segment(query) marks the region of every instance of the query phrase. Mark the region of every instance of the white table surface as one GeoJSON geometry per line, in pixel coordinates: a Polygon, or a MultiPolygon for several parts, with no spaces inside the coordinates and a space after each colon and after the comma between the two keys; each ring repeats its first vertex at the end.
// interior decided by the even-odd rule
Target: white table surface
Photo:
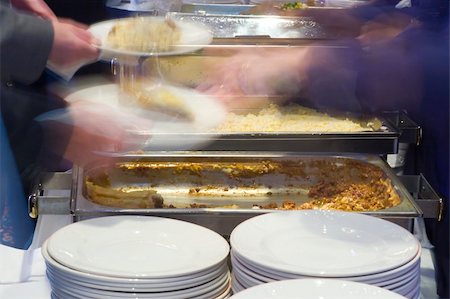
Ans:
{"type": "MultiPolygon", "coordinates": [[[[25,259],[14,259],[15,252],[11,251],[11,248],[0,245],[0,298],[11,299],[50,299],[50,286],[45,275],[45,267],[44,260],[40,252],[40,247],[45,240],[54,232],[72,221],[71,216],[61,215],[44,215],[39,217],[34,237],[29,253],[25,259]],[[2,283],[2,274],[9,273],[21,276],[22,282],[8,283],[2,283]],[[13,269],[9,272],[3,272],[7,269],[13,269]]],[[[436,293],[436,285],[434,275],[433,250],[427,239],[423,234],[423,221],[418,220],[415,225],[417,228],[415,232],[416,237],[421,241],[423,249],[421,259],[421,298],[426,299],[435,299],[439,298],[436,293]]]]}

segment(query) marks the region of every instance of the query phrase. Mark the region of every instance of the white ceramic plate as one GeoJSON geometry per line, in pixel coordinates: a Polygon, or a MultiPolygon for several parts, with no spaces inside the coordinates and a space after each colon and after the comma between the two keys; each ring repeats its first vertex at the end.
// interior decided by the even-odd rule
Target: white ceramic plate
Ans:
{"type": "MultiPolygon", "coordinates": [[[[262,284],[267,283],[269,282],[265,282],[264,282],[254,279],[256,278],[251,277],[244,273],[239,270],[241,269],[233,269],[235,278],[236,278],[245,289],[248,288],[262,284]]],[[[274,282],[275,281],[270,281],[270,282],[274,282]]]]}
{"type": "Polygon", "coordinates": [[[209,269],[223,262],[228,255],[229,249],[227,241],[217,233],[198,225],[173,219],[146,216],[113,216],[92,219],[74,223],[59,230],[48,239],[47,249],[50,256],[63,265],[82,272],[114,277],[135,278],[164,278],[184,276],[209,269]]]}
{"type": "Polygon", "coordinates": [[[401,266],[412,260],[418,253],[420,245],[412,234],[396,224],[377,218],[361,214],[333,211],[305,210],[282,213],[272,213],[254,217],[238,225],[231,234],[230,242],[233,250],[253,264],[269,269],[294,274],[322,277],[345,277],[372,274],[387,271],[401,266]]]}
{"type": "Polygon", "coordinates": [[[354,299],[366,298],[393,299],[400,299],[404,297],[392,292],[385,290],[381,288],[365,284],[347,281],[328,279],[300,279],[296,280],[288,280],[280,281],[264,284],[244,290],[232,296],[233,299],[246,299],[277,298],[288,299],[292,298],[325,299],[339,298],[354,299]]]}
{"type": "MultiPolygon", "coordinates": [[[[111,48],[106,45],[107,36],[112,27],[119,21],[123,20],[125,19],[114,19],[97,23],[90,26],[89,31],[102,42],[102,46],[98,47],[102,50],[101,57],[102,60],[109,60],[116,57],[132,56],[133,57],[162,56],[177,55],[196,51],[211,43],[212,39],[212,35],[208,28],[204,27],[203,25],[192,22],[173,20],[181,30],[180,42],[175,46],[173,50],[164,52],[141,52],[124,50],[111,48]]],[[[152,16],[146,18],[158,19],[160,20],[164,18],[152,16]]]]}
{"type": "Polygon", "coordinates": [[[421,297],[421,293],[420,284],[418,284],[414,290],[413,290],[409,293],[405,295],[406,298],[417,299],[419,299],[421,297]]]}
{"type": "MultiPolygon", "coordinates": [[[[203,132],[212,128],[221,123],[226,114],[226,109],[222,104],[206,95],[200,93],[192,89],[168,85],[163,85],[165,89],[181,100],[184,104],[186,109],[192,114],[194,119],[192,123],[181,119],[177,119],[176,116],[171,116],[159,111],[153,111],[150,109],[141,109],[142,116],[150,117],[155,123],[153,127],[148,129],[150,132],[159,134],[170,133],[194,133],[203,132]],[[169,129],[164,126],[169,126],[172,125],[169,129]]],[[[122,107],[126,109],[133,107],[120,105],[122,95],[117,84],[102,84],[77,90],[65,96],[66,102],[88,101],[113,107],[122,107]]]]}
{"type": "MultiPolygon", "coordinates": [[[[415,288],[419,281],[420,275],[418,268],[404,276],[400,277],[400,280],[390,285],[382,287],[383,288],[394,292],[399,294],[404,295],[410,292],[415,288]]],[[[272,282],[275,280],[264,278],[265,279],[260,279],[264,277],[259,276],[255,273],[250,273],[244,270],[245,268],[234,262],[233,265],[233,271],[235,278],[245,287],[243,288],[248,288],[259,285],[265,283],[272,282]]],[[[301,279],[312,279],[305,277],[301,279]]],[[[376,286],[378,285],[370,284],[376,286]]],[[[351,278],[348,280],[352,280],[351,278]]]]}
{"type": "MultiPolygon", "coordinates": [[[[78,295],[73,293],[69,290],[64,290],[64,291],[55,287],[52,290],[51,298],[54,299],[108,299],[114,299],[116,298],[106,297],[97,297],[99,296],[88,294],[90,295],[78,295]]],[[[230,297],[232,288],[231,283],[232,282],[229,282],[224,291],[224,292],[216,297],[212,297],[202,298],[205,299],[211,299],[209,298],[218,299],[225,299],[230,297]]],[[[135,299],[139,299],[141,297],[135,297],[135,299]]]]}
{"type": "MultiPolygon", "coordinates": [[[[193,120],[189,122],[172,115],[146,109],[130,110],[129,113],[136,113],[137,116],[152,120],[153,124],[151,128],[134,133],[137,138],[136,144],[131,144],[132,140],[129,141],[131,147],[135,146],[139,149],[151,151],[166,150],[189,150],[198,149],[210,142],[211,134],[204,134],[220,124],[224,119],[226,115],[226,109],[222,104],[206,95],[197,92],[191,89],[165,85],[165,88],[171,92],[184,102],[187,109],[193,116],[193,120]],[[138,136],[148,136],[148,140],[142,145],[142,138],[138,136]]],[[[73,92],[64,97],[67,102],[84,101],[90,101],[96,104],[108,105],[115,108],[119,107],[122,95],[117,84],[103,84],[101,85],[87,87],[73,92]]]]}
{"type": "Polygon", "coordinates": [[[393,290],[395,290],[409,283],[412,283],[412,280],[416,278],[420,278],[420,265],[417,266],[419,267],[417,267],[409,273],[406,274],[393,280],[388,282],[384,282],[383,284],[372,284],[374,285],[382,287],[386,289],[393,290]]]}
{"type": "Polygon", "coordinates": [[[219,291],[222,292],[213,299],[222,299],[229,298],[231,295],[232,287],[231,280],[231,273],[230,276],[228,283],[223,291],[219,291]]]}
{"type": "Polygon", "coordinates": [[[244,285],[243,287],[239,280],[235,277],[234,272],[232,272],[231,277],[231,282],[233,293],[235,294],[245,289],[244,285]]]}
{"type": "Polygon", "coordinates": [[[107,290],[103,290],[94,288],[88,288],[76,285],[67,280],[63,280],[56,276],[48,275],[51,286],[64,291],[67,291],[80,296],[88,296],[97,298],[131,298],[154,299],[164,298],[165,299],[192,298],[202,298],[206,299],[213,298],[223,292],[228,288],[230,279],[230,274],[224,272],[222,275],[205,284],[191,288],[181,289],[176,291],[164,292],[141,292],[137,293],[133,292],[119,292],[107,290]]]}
{"type": "Polygon", "coordinates": [[[74,295],[70,293],[66,293],[58,289],[54,288],[52,288],[52,296],[53,294],[56,298],[54,299],[63,299],[61,298],[68,299],[91,299],[89,298],[80,297],[74,296],[74,295]]]}
{"type": "MultiPolygon", "coordinates": [[[[88,278],[76,274],[84,273],[73,270],[69,268],[65,267],[63,271],[53,266],[53,264],[47,263],[47,270],[51,275],[59,277],[60,279],[69,281],[74,284],[85,287],[106,290],[125,292],[163,292],[172,291],[197,286],[208,282],[217,277],[221,274],[226,272],[228,268],[226,264],[221,265],[221,267],[209,273],[199,272],[203,275],[183,277],[184,279],[170,280],[172,279],[129,279],[129,281],[125,283],[121,282],[118,278],[107,277],[107,279],[102,279],[103,277],[96,275],[92,275],[88,278]]],[[[52,259],[47,254],[46,259],[52,259]]]]}
{"type": "Polygon", "coordinates": [[[250,279],[249,280],[253,282],[252,285],[256,285],[258,284],[276,281],[284,279],[280,279],[269,277],[262,275],[258,272],[251,271],[238,261],[236,259],[233,254],[232,256],[231,254],[231,259],[232,267],[235,274],[241,277],[250,277],[250,279]]]}
{"type": "MultiPolygon", "coordinates": [[[[421,246],[416,256],[409,262],[397,268],[392,269],[388,271],[366,275],[342,277],[343,278],[357,282],[366,283],[374,285],[383,286],[388,285],[395,281],[403,280],[407,276],[416,269],[420,268],[421,246]]],[[[264,277],[253,276],[262,281],[267,281],[267,279],[280,280],[304,278],[314,278],[314,277],[283,272],[267,269],[258,265],[253,264],[242,257],[236,251],[232,250],[231,253],[233,264],[240,269],[244,268],[253,273],[263,276],[264,277]]]]}
{"type": "Polygon", "coordinates": [[[108,289],[122,291],[131,289],[145,292],[158,291],[164,291],[176,289],[183,285],[187,286],[190,285],[194,286],[211,280],[227,269],[226,263],[220,264],[205,271],[201,271],[188,276],[183,276],[172,278],[159,278],[155,279],[145,278],[125,278],[109,277],[86,273],[77,271],[67,267],[57,262],[48,254],[47,247],[47,242],[44,242],[42,249],[42,254],[46,262],[47,269],[56,274],[67,278],[72,281],[86,283],[90,286],[96,285],[100,290],[105,285],[108,289]]]}
{"type": "Polygon", "coordinates": [[[395,289],[388,289],[391,291],[401,295],[405,296],[410,293],[414,291],[419,284],[420,286],[420,275],[415,276],[412,280],[405,282],[405,284],[395,289]]]}

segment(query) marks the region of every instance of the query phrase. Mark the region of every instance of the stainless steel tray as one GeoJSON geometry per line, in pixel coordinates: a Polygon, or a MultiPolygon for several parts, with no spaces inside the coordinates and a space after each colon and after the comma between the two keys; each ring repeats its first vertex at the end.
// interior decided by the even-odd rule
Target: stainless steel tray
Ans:
{"type": "MultiPolygon", "coordinates": [[[[202,3],[193,3],[191,4],[183,4],[181,7],[180,12],[184,13],[207,14],[239,15],[257,6],[253,4],[224,4],[202,3]]],[[[364,4],[368,2],[364,0],[338,1],[332,1],[316,0],[316,6],[309,6],[306,10],[323,10],[325,11],[330,10],[350,8],[364,4]]]]}
{"type": "Polygon", "coordinates": [[[394,128],[390,128],[384,131],[349,133],[297,133],[289,134],[277,133],[225,134],[220,136],[211,143],[205,146],[202,150],[209,151],[256,151],[260,150],[265,151],[282,151],[303,152],[310,153],[314,152],[321,153],[357,153],[376,154],[397,153],[399,132],[394,128]]]}
{"type": "Polygon", "coordinates": [[[262,37],[276,41],[280,39],[325,39],[330,37],[324,30],[321,25],[311,18],[307,17],[291,17],[269,16],[243,15],[205,15],[171,12],[169,14],[172,19],[183,21],[191,21],[200,23],[209,28],[215,39],[240,38],[247,38],[252,39],[262,37]]]}
{"type": "Polygon", "coordinates": [[[203,14],[230,15],[239,15],[244,12],[256,6],[255,5],[249,4],[219,4],[197,3],[191,4],[182,4],[180,12],[183,13],[187,13],[205,15],[203,14]]]}
{"type": "Polygon", "coordinates": [[[388,117],[380,116],[383,125],[379,130],[373,131],[351,132],[251,132],[222,133],[212,132],[163,134],[153,134],[149,136],[153,141],[151,151],[169,151],[192,150],[192,148],[183,148],[184,145],[189,144],[196,140],[202,141],[202,147],[194,150],[211,151],[243,151],[282,152],[325,153],[334,154],[338,153],[355,154],[359,153],[368,154],[390,154],[398,152],[399,141],[417,144],[420,139],[420,127],[414,126],[412,120],[406,127],[402,126],[404,122],[398,122],[402,119],[411,121],[405,115],[394,117],[395,113],[391,113],[388,117]],[[161,141],[160,147],[156,141],[161,141]]]}
{"type": "MultiPolygon", "coordinates": [[[[127,214],[155,215],[165,217],[180,219],[200,224],[210,228],[224,235],[229,234],[236,225],[249,218],[262,213],[273,212],[272,210],[223,210],[219,209],[167,210],[163,211],[147,210],[131,210],[109,209],[93,204],[82,197],[80,192],[81,184],[79,180],[83,173],[82,168],[75,168],[73,173],[44,173],[36,185],[36,192],[29,197],[29,206],[30,216],[35,217],[46,214],[72,214],[76,220],[108,215],[127,214]]],[[[408,199],[409,212],[392,209],[368,213],[388,220],[398,224],[412,231],[414,218],[421,215],[426,218],[439,218],[442,211],[442,199],[436,193],[423,176],[404,176],[396,177],[384,161],[377,157],[367,156],[349,156],[351,157],[379,165],[391,179],[396,188],[408,199]]],[[[205,157],[215,157],[230,156],[224,153],[209,154],[199,153],[186,153],[172,154],[157,153],[147,157],[151,159],[160,158],[174,158],[188,155],[200,158],[205,157]]],[[[254,158],[269,157],[285,157],[291,154],[278,155],[273,153],[264,155],[258,154],[249,155],[254,158]]],[[[250,157],[247,153],[234,153],[233,157],[250,157]]],[[[125,159],[136,159],[136,156],[129,156],[125,159]]]]}
{"type": "Polygon", "coordinates": [[[261,151],[296,152],[339,153],[388,154],[398,152],[398,146],[399,142],[411,143],[417,145],[420,143],[422,131],[420,127],[411,120],[405,112],[401,111],[384,112],[380,117],[382,121],[383,125],[380,130],[371,132],[337,133],[261,133],[241,133],[227,134],[211,137],[212,142],[204,147],[203,150],[210,151],[261,151]]]}
{"type": "MultiPolygon", "coordinates": [[[[72,211],[79,219],[104,215],[125,214],[141,214],[159,216],[180,219],[200,224],[211,228],[223,234],[228,234],[237,224],[250,217],[268,212],[281,211],[270,209],[253,209],[250,204],[245,208],[230,209],[226,208],[202,208],[150,209],[126,209],[104,206],[96,204],[86,198],[84,182],[87,175],[104,167],[100,162],[81,168],[74,169],[74,181],[72,191],[72,211]]],[[[119,158],[120,162],[131,161],[160,161],[164,162],[189,160],[194,161],[260,161],[264,159],[286,160],[305,159],[333,159],[339,157],[301,155],[285,153],[281,154],[222,153],[213,154],[195,153],[166,154],[160,153],[144,156],[134,156],[130,155],[119,158]]],[[[411,225],[410,221],[415,217],[420,216],[422,212],[403,185],[386,164],[380,158],[373,156],[356,156],[351,158],[378,166],[382,169],[390,180],[401,199],[401,203],[394,207],[382,210],[365,212],[363,213],[390,219],[396,219],[405,222],[405,226],[411,225]]],[[[179,202],[184,203],[191,201],[199,203],[210,203],[221,199],[220,205],[225,205],[233,203],[270,201],[271,202],[284,200],[286,196],[270,196],[270,199],[260,194],[229,199],[224,200],[220,196],[216,197],[212,196],[195,200],[186,197],[186,186],[176,183],[176,179],[173,185],[168,184],[162,187],[172,189],[167,191],[174,193],[170,198],[170,202],[175,203],[179,202]]],[[[135,184],[142,184],[143,180],[133,181],[128,177],[125,181],[115,178],[115,183],[129,186],[135,184]]],[[[302,194],[293,195],[293,197],[297,196],[300,201],[302,194]]],[[[276,180],[270,183],[276,185],[276,180]]]]}

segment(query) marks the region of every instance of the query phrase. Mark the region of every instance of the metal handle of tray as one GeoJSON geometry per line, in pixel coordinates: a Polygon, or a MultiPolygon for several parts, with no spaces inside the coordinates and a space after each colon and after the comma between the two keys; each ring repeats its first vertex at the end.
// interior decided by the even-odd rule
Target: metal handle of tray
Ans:
{"type": "Polygon", "coordinates": [[[400,132],[399,141],[400,142],[418,145],[420,144],[422,137],[422,128],[411,119],[408,115],[406,111],[389,111],[383,113],[383,115],[387,121],[391,122],[394,126],[400,132]]]}
{"type": "Polygon", "coordinates": [[[35,189],[28,198],[28,213],[31,218],[36,218],[40,215],[47,214],[66,215],[71,213],[70,205],[70,191],[72,187],[72,173],[58,172],[52,173],[43,173],[40,177],[35,189]],[[52,196],[44,193],[50,190],[62,190],[69,194],[68,196],[52,196]]]}
{"type": "Polygon", "coordinates": [[[405,175],[399,176],[400,181],[404,184],[405,188],[412,194],[415,201],[419,206],[423,212],[423,218],[436,218],[440,221],[442,217],[443,207],[443,199],[439,196],[426,179],[422,174],[418,175],[405,175]]]}

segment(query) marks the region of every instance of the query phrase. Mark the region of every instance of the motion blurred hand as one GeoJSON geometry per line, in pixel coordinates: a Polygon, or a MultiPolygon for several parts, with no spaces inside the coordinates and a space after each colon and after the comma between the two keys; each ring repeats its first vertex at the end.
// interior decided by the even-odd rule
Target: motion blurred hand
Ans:
{"type": "Polygon", "coordinates": [[[383,14],[366,23],[362,26],[360,35],[356,38],[364,45],[369,45],[381,42],[385,42],[390,40],[394,38],[403,32],[408,28],[418,25],[418,22],[414,21],[411,17],[403,13],[398,12],[389,13],[383,14]]]}
{"type": "MultiPolygon", "coordinates": [[[[390,108],[389,103],[393,98],[387,94],[395,95],[400,100],[406,92],[400,88],[402,82],[418,82],[414,77],[414,65],[405,65],[401,57],[407,54],[401,45],[393,42],[402,32],[414,25],[411,18],[401,13],[393,13],[381,14],[371,21],[361,25],[359,34],[354,37],[360,42],[354,43],[355,39],[332,42],[327,42],[325,46],[284,49],[260,49],[248,51],[243,51],[231,57],[223,64],[213,69],[205,81],[197,88],[201,91],[213,95],[225,103],[229,108],[252,108],[266,105],[271,99],[279,102],[287,100],[290,96],[301,95],[321,107],[336,105],[340,109],[348,110],[352,107],[360,111],[356,95],[357,69],[364,68],[363,74],[368,77],[374,78],[373,82],[367,79],[363,82],[366,90],[372,89],[366,98],[376,95],[379,99],[372,104],[390,108]],[[392,69],[381,70],[379,65],[393,65],[392,69]],[[353,45],[363,45],[364,52],[360,52],[353,45]],[[391,80],[383,80],[382,89],[379,85],[380,78],[391,80]],[[341,46],[348,44],[348,48],[341,46]]],[[[409,97],[414,98],[411,93],[407,93],[409,97]]]]}
{"type": "Polygon", "coordinates": [[[52,23],[54,31],[54,40],[51,52],[49,58],[49,62],[54,68],[65,69],[91,62],[96,61],[99,55],[99,50],[93,46],[101,43],[91,35],[91,33],[86,30],[86,26],[80,24],[69,20],[57,19],[59,20],[52,20],[52,23]]]}
{"type": "Polygon", "coordinates": [[[11,0],[11,5],[17,9],[31,13],[44,19],[52,20],[56,20],[57,19],[56,15],[53,12],[43,0],[11,0]]]}
{"type": "Polygon", "coordinates": [[[115,153],[123,152],[142,149],[149,138],[149,134],[144,134],[140,135],[132,132],[142,132],[151,130],[152,126],[152,121],[145,117],[145,115],[139,115],[134,111],[123,108],[101,104],[83,100],[71,103],[67,108],[50,112],[41,116],[37,119],[41,124],[44,129],[45,138],[44,143],[47,147],[47,151],[71,161],[77,165],[81,165],[100,158],[98,152],[115,153]]]}
{"type": "Polygon", "coordinates": [[[252,108],[264,106],[272,99],[282,101],[288,96],[297,93],[304,78],[304,73],[308,64],[306,58],[308,52],[304,49],[267,49],[256,51],[254,49],[251,51],[243,51],[231,57],[223,64],[215,68],[207,77],[206,81],[199,85],[197,89],[203,92],[214,96],[220,100],[226,105],[231,108],[252,108]]]}

